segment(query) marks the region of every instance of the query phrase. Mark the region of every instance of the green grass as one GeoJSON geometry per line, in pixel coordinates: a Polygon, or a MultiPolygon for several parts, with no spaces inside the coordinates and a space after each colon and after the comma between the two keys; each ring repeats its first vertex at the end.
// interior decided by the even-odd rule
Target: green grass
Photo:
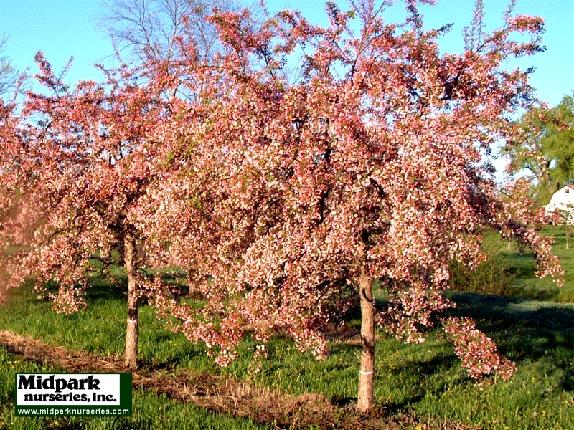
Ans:
{"type": "MultiPolygon", "coordinates": [[[[555,236],[554,252],[559,256],[566,275],[566,285],[560,290],[547,279],[534,279],[535,263],[533,256],[493,234],[487,237],[485,245],[490,261],[470,278],[460,278],[461,283],[471,290],[503,293],[507,298],[470,293],[451,293],[459,306],[455,313],[474,317],[482,330],[495,339],[502,352],[518,364],[518,371],[509,382],[492,379],[477,383],[467,378],[449,344],[440,332],[431,333],[427,342],[419,345],[405,345],[383,334],[377,345],[377,372],[375,393],[378,404],[390,414],[405,412],[416,415],[421,421],[457,421],[494,429],[574,429],[574,304],[560,304],[551,302],[574,302],[574,251],[566,248],[566,239],[563,228],[546,228],[543,233],[555,236]]],[[[346,405],[355,401],[359,353],[359,347],[339,343],[331,345],[331,354],[325,361],[316,361],[311,355],[299,352],[291,341],[274,337],[269,346],[269,359],[253,362],[251,355],[252,343],[248,340],[242,344],[239,358],[227,368],[217,367],[201,345],[193,345],[182,336],[168,332],[149,306],[142,306],[140,312],[140,359],[143,365],[153,368],[187,368],[208,373],[229,375],[295,395],[311,392],[322,393],[337,404],[346,405]]],[[[108,279],[93,278],[88,300],[90,308],[68,317],[52,312],[50,303],[36,300],[30,288],[24,287],[13,291],[7,304],[0,308],[0,328],[30,335],[51,344],[103,354],[122,354],[124,347],[125,323],[125,288],[110,287],[109,279],[123,277],[121,270],[114,269],[108,279]]],[[[125,418],[107,419],[100,418],[36,419],[14,417],[10,393],[14,371],[39,371],[41,367],[15,359],[0,348],[0,428],[95,428],[261,428],[246,420],[234,419],[143,392],[136,392],[134,398],[134,416],[125,418]]]]}
{"type": "Polygon", "coordinates": [[[494,233],[486,233],[483,245],[483,249],[488,257],[487,261],[479,266],[475,272],[471,272],[459,265],[454,266],[454,279],[455,289],[464,291],[520,297],[526,299],[532,299],[568,303],[574,302],[574,238],[569,238],[567,247],[566,230],[562,227],[553,227],[547,226],[540,232],[544,235],[554,238],[553,250],[554,254],[559,257],[561,265],[565,273],[565,283],[562,288],[558,288],[549,277],[541,279],[535,276],[536,268],[536,261],[532,252],[512,241],[511,242],[501,239],[499,235],[494,233]]]}
{"type": "Polygon", "coordinates": [[[511,245],[510,251],[505,245],[501,247],[502,254],[505,259],[506,264],[513,270],[516,276],[516,280],[514,286],[517,295],[525,297],[535,298],[560,302],[574,302],[574,242],[573,238],[569,238],[568,242],[569,248],[566,247],[567,243],[566,232],[564,228],[560,227],[545,227],[542,231],[543,234],[554,238],[553,251],[555,255],[559,257],[561,265],[565,273],[565,285],[561,288],[556,287],[549,278],[540,279],[535,277],[536,266],[533,254],[527,252],[521,253],[515,243],[511,245]]]}
{"type": "MultiPolygon", "coordinates": [[[[413,413],[421,420],[453,420],[495,429],[535,429],[574,428],[574,305],[561,305],[544,302],[460,293],[453,296],[460,305],[455,312],[476,317],[479,327],[497,341],[502,352],[518,363],[518,373],[508,382],[489,380],[478,384],[467,377],[453,353],[452,348],[439,332],[432,333],[427,343],[415,345],[404,345],[392,338],[383,335],[377,346],[377,372],[375,393],[378,404],[390,413],[403,412],[413,413]]],[[[250,341],[243,342],[239,359],[227,368],[217,368],[202,346],[192,345],[182,336],[166,332],[162,322],[156,320],[151,308],[143,306],[141,310],[140,356],[144,365],[159,368],[169,367],[188,368],[216,374],[227,374],[293,394],[312,392],[321,393],[342,406],[351,403],[356,395],[359,347],[343,344],[331,344],[331,354],[325,361],[316,361],[308,354],[298,352],[290,340],[274,338],[269,346],[269,359],[258,362],[251,361],[250,341]]],[[[8,303],[0,311],[0,328],[30,335],[55,345],[107,354],[122,354],[125,329],[125,298],[121,289],[94,288],[89,295],[90,308],[70,317],[51,312],[49,303],[36,301],[30,288],[14,290],[8,303]]],[[[168,404],[175,424],[179,414],[197,414],[197,419],[216,424],[225,418],[139,392],[136,402],[136,414],[128,426],[159,428],[157,411],[168,404]]],[[[32,365],[20,363],[12,367],[0,361],[2,377],[9,379],[14,372],[28,369],[32,365]]],[[[252,428],[248,421],[229,421],[223,428],[252,428]]],[[[0,420],[13,420],[9,405],[1,413],[0,420]]],[[[79,421],[85,424],[106,428],[106,421],[79,421]]],[[[191,425],[195,418],[182,420],[191,425]]]]}

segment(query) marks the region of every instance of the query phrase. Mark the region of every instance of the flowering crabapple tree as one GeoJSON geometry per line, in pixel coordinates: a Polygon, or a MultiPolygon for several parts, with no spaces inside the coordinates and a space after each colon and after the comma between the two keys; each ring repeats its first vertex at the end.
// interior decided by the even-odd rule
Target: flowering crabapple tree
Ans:
{"type": "Polygon", "coordinates": [[[234,358],[239,341],[250,333],[263,346],[273,333],[289,334],[300,348],[322,357],[328,352],[324,331],[353,305],[360,304],[362,351],[359,374],[358,409],[366,412],[374,406],[375,322],[408,342],[421,342],[430,326],[443,325],[470,376],[477,377],[497,372],[507,379],[515,366],[497,353],[496,345],[468,318],[441,317],[441,312],[455,305],[443,295],[449,284],[449,263],[455,259],[474,268],[485,258],[479,247],[485,229],[494,229],[531,247],[538,260],[538,274],[562,282],[562,272],[549,242],[529,226],[532,214],[516,201],[507,201],[497,190],[490,164],[483,159],[495,142],[509,140],[517,130],[508,116],[529,102],[528,71],[504,69],[504,59],[538,52],[541,18],[506,14],[504,27],[487,34],[482,27],[482,2],[477,2],[474,21],[467,31],[467,48],[461,53],[442,53],[437,42],[447,28],[426,30],[418,4],[432,1],[406,1],[407,20],[388,24],[372,1],[366,0],[347,13],[328,3],[329,27],[313,26],[297,12],[283,11],[256,28],[247,24],[249,12],[216,14],[212,17],[226,51],[209,64],[179,64],[180,74],[197,98],[155,131],[164,137],[164,177],[159,188],[150,189],[140,205],[142,226],[165,240],[173,262],[191,268],[193,286],[204,298],[200,305],[189,306],[170,297],[157,279],[155,286],[155,306],[192,341],[201,341],[218,353],[217,361],[224,365],[234,358]],[[372,294],[375,279],[388,294],[388,304],[379,310],[372,294]],[[304,53],[301,78],[292,75],[291,54],[304,53]]]}
{"type": "MultiPolygon", "coordinates": [[[[0,302],[6,299],[8,276],[6,266],[8,256],[11,250],[9,246],[9,241],[6,232],[6,226],[9,221],[14,215],[15,203],[18,198],[18,192],[14,184],[15,175],[3,165],[1,172],[2,178],[0,182],[0,251],[0,281],[2,285],[0,288],[0,302]]],[[[5,148],[13,145],[16,136],[15,129],[17,122],[12,113],[14,109],[14,105],[6,102],[0,98],[0,141],[2,145],[2,154],[5,154],[5,148]]]]}
{"type": "Polygon", "coordinates": [[[34,277],[36,290],[42,291],[52,281],[58,283],[58,292],[52,295],[55,310],[62,312],[75,311],[86,305],[83,293],[87,286],[86,272],[90,258],[108,259],[113,248],[119,250],[127,273],[128,293],[127,325],[125,359],[128,367],[137,367],[138,284],[145,275],[146,258],[145,233],[138,229],[133,218],[140,197],[153,182],[152,167],[153,152],[158,143],[146,139],[149,130],[166,114],[165,101],[159,96],[166,86],[151,73],[138,76],[145,83],[137,85],[135,74],[121,69],[115,72],[106,71],[106,82],[82,81],[71,91],[54,72],[40,52],[36,57],[40,71],[36,78],[48,91],[35,93],[29,92],[20,114],[7,106],[3,107],[0,126],[2,150],[0,170],[1,186],[8,191],[3,195],[2,207],[13,211],[14,215],[3,220],[2,231],[7,245],[19,251],[10,253],[10,286],[19,286],[25,278],[34,277]]]}

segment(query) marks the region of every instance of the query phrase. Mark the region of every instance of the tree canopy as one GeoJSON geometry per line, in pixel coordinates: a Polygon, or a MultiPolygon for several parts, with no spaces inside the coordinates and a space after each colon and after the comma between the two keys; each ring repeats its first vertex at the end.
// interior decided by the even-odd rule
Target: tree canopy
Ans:
{"type": "Polygon", "coordinates": [[[566,95],[559,104],[553,107],[543,105],[534,107],[524,114],[518,124],[520,131],[516,138],[508,142],[504,150],[511,158],[510,170],[515,173],[526,169],[535,182],[536,198],[540,204],[547,204],[552,194],[561,187],[574,181],[574,98],[566,95]]]}

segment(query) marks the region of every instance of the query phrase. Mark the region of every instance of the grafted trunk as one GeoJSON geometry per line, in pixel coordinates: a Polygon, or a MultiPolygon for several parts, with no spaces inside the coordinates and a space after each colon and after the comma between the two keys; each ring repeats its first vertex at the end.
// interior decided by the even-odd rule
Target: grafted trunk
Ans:
{"type": "Polygon", "coordinates": [[[135,275],[135,268],[136,252],[135,239],[131,233],[127,233],[124,238],[124,254],[125,266],[127,274],[128,287],[127,298],[127,323],[126,336],[125,359],[125,363],[128,368],[133,369],[137,368],[138,332],[138,298],[137,283],[135,275]]]}
{"type": "Polygon", "coordinates": [[[361,360],[359,374],[358,396],[357,409],[361,412],[366,412],[371,410],[374,406],[374,384],[375,344],[375,326],[374,311],[373,288],[373,281],[371,277],[362,274],[359,280],[359,289],[361,313],[361,335],[362,347],[361,360]]]}

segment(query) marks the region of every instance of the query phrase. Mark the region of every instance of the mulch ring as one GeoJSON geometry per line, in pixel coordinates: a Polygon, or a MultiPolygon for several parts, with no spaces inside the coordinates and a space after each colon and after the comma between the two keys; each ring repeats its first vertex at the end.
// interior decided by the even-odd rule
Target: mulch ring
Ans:
{"type": "MultiPolygon", "coordinates": [[[[384,417],[381,410],[369,416],[361,416],[350,407],[343,408],[333,405],[325,396],[313,393],[295,396],[268,389],[226,376],[220,376],[184,370],[169,373],[165,371],[153,371],[144,369],[132,371],[134,389],[150,390],[184,402],[189,402],[204,408],[233,416],[250,418],[257,422],[271,424],[278,428],[300,429],[312,427],[326,429],[396,429],[413,428],[429,430],[433,429],[466,430],[473,428],[461,424],[445,422],[430,424],[417,423],[413,418],[407,415],[384,417]]],[[[0,331],[0,344],[9,352],[31,361],[61,368],[71,372],[123,372],[128,371],[121,360],[114,356],[107,357],[50,345],[35,339],[8,331],[0,331]]]]}

